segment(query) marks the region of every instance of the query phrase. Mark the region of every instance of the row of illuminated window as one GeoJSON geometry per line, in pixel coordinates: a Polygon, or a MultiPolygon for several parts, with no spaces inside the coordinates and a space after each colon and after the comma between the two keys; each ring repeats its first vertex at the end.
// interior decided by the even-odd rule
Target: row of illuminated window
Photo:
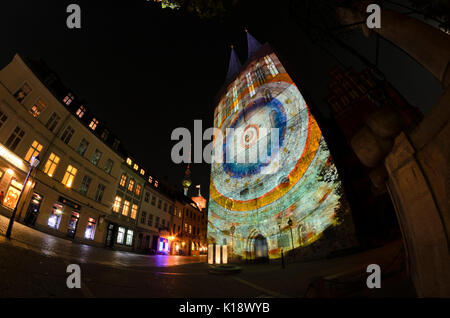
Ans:
{"type": "MultiPolygon", "coordinates": [[[[16,127],[6,141],[4,145],[10,149],[10,150],[15,151],[17,147],[25,136],[25,130],[19,126],[16,127]]],[[[25,157],[25,160],[29,162],[32,157],[37,155],[41,152],[43,147],[39,141],[35,140],[32,144],[30,148],[25,157]]],[[[69,125],[60,137],[66,143],[68,143],[73,135],[74,131],[69,125]]],[[[86,151],[89,144],[87,140],[83,138],[80,144],[76,150],[76,152],[82,156],[84,155],[86,151]]],[[[102,156],[102,152],[100,150],[96,149],[92,155],[90,161],[93,165],[97,166],[102,156]]],[[[112,159],[107,159],[107,160],[103,169],[106,173],[110,174],[114,163],[112,159]]],[[[0,110],[0,128],[2,127],[8,118],[8,116],[0,110]]]]}
{"type": "MultiPolygon", "coordinates": [[[[140,168],[138,164],[133,162],[133,161],[129,156],[126,160],[126,163],[136,171],[138,171],[140,175],[144,176],[146,172],[143,168],[140,168]]],[[[148,176],[148,181],[150,184],[154,184],[155,187],[158,187],[158,181],[153,178],[152,176],[148,176]]]]}
{"type": "MultiPolygon", "coordinates": [[[[30,113],[33,117],[38,118],[43,110],[47,108],[47,104],[42,98],[38,98],[36,102],[32,106],[29,110],[30,113]]],[[[30,94],[32,90],[29,84],[24,83],[20,89],[13,95],[21,104],[26,96],[30,94]]],[[[59,123],[62,117],[55,112],[53,112],[45,125],[49,130],[53,132],[59,123]]],[[[67,143],[69,142],[72,135],[73,135],[74,131],[69,125],[65,132],[64,138],[60,138],[67,143]]],[[[86,112],[86,108],[84,106],[80,106],[76,113],[76,117],[82,118],[86,112]]],[[[94,117],[89,124],[89,128],[94,131],[95,131],[99,123],[99,121],[94,117]]],[[[70,105],[73,99],[73,95],[69,93],[62,101],[66,106],[70,105]]],[[[109,131],[105,128],[102,132],[101,137],[105,141],[109,135],[109,131]]],[[[118,148],[119,141],[120,140],[116,139],[113,144],[113,148],[116,149],[118,148]]]]}
{"type": "MultiPolygon", "coordinates": [[[[47,224],[50,228],[58,229],[60,225],[62,216],[64,212],[63,211],[63,206],[59,204],[54,204],[52,210],[48,219],[47,224]]],[[[94,240],[96,229],[96,219],[89,217],[85,228],[84,235],[84,239],[90,240],[94,240]]],[[[80,212],[72,211],[70,216],[70,220],[68,228],[68,234],[74,237],[77,229],[77,224],[80,218],[80,212]]]]}
{"type": "Polygon", "coordinates": [[[117,213],[120,213],[125,216],[128,216],[133,219],[136,219],[138,211],[138,205],[134,203],[132,203],[128,200],[124,199],[120,196],[117,195],[114,200],[112,210],[117,213]],[[131,209],[131,214],[130,211],[130,207],[131,209]]]}
{"type": "Polygon", "coordinates": [[[195,235],[199,235],[200,231],[200,228],[195,226],[190,225],[192,224],[185,223],[184,226],[184,232],[187,233],[195,235]]]}
{"type": "Polygon", "coordinates": [[[138,184],[132,177],[128,178],[127,174],[123,173],[119,182],[119,185],[124,188],[126,187],[129,192],[134,192],[138,197],[141,195],[142,185],[138,184]],[[127,181],[128,179],[128,183],[127,185],[127,181]]]}
{"type": "MultiPolygon", "coordinates": [[[[14,151],[23,137],[25,133],[21,128],[17,126],[11,135],[6,141],[5,146],[14,151]]],[[[60,162],[60,157],[53,153],[51,153],[44,167],[43,171],[52,178],[60,162]]],[[[26,162],[31,162],[31,158],[38,156],[42,152],[43,146],[36,139],[31,145],[24,158],[26,162]]],[[[64,175],[62,182],[66,187],[71,188],[78,170],[78,169],[69,164],[64,175]]],[[[86,175],[83,179],[79,192],[86,195],[87,191],[92,180],[93,179],[86,175]]],[[[101,202],[105,188],[105,185],[99,184],[94,198],[96,201],[101,202]]],[[[4,117],[0,110],[0,120],[4,117]]],[[[112,160],[110,164],[107,165],[111,168],[112,166],[112,160]]]]}

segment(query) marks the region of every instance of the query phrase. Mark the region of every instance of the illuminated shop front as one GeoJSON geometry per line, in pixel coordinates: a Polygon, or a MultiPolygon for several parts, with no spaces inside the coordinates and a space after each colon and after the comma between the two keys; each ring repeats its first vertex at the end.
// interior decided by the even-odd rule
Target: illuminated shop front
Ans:
{"type": "Polygon", "coordinates": [[[22,189],[26,171],[28,171],[28,164],[0,143],[0,204],[9,209],[12,210],[16,207],[22,189]]]}
{"type": "Polygon", "coordinates": [[[221,154],[223,160],[212,163],[209,206],[208,239],[210,243],[221,244],[243,259],[257,259],[279,258],[284,251],[309,245],[318,239],[327,228],[340,225],[336,215],[342,204],[341,184],[336,168],[321,131],[304,98],[273,51],[266,44],[250,59],[229,84],[220,98],[215,111],[214,126],[222,131],[224,138],[214,145],[215,154],[221,154]],[[238,161],[243,157],[247,161],[238,161]]]}
{"type": "Polygon", "coordinates": [[[48,219],[48,225],[49,227],[57,230],[59,227],[61,220],[61,219],[63,212],[63,206],[60,204],[54,204],[51,211],[50,215],[48,219]]]}
{"type": "Polygon", "coordinates": [[[169,254],[169,240],[166,238],[161,237],[159,238],[158,247],[158,253],[169,254]]]}
{"type": "Polygon", "coordinates": [[[94,240],[96,227],[96,219],[92,218],[88,218],[88,223],[85,231],[84,238],[90,240],[94,240]]]}

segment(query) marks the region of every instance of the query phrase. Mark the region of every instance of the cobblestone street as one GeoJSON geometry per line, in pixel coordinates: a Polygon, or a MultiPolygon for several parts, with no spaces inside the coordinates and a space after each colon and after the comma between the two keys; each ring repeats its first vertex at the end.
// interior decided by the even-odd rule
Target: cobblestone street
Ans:
{"type": "MultiPolygon", "coordinates": [[[[399,242],[374,250],[335,259],[301,263],[288,263],[285,269],[281,269],[279,264],[251,265],[243,265],[243,270],[240,274],[229,276],[209,275],[205,257],[159,256],[151,256],[110,250],[78,244],[37,231],[15,222],[11,241],[4,237],[8,219],[0,215],[0,275],[3,287],[0,291],[0,297],[284,297],[303,297],[311,282],[316,278],[334,274],[354,268],[359,269],[371,263],[388,264],[398,253],[400,246],[399,242]],[[82,289],[67,289],[66,284],[66,268],[68,264],[81,264],[82,289]]],[[[413,295],[408,282],[396,282],[390,284],[398,287],[383,289],[383,296],[409,296],[413,295]]]]}

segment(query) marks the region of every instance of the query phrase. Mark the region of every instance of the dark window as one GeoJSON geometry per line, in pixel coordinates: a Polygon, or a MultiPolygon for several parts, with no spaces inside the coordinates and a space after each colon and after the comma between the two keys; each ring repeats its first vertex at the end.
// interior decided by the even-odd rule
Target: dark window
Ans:
{"type": "Polygon", "coordinates": [[[158,208],[161,209],[162,204],[162,200],[160,199],[158,202],[158,208]]]}
{"type": "Polygon", "coordinates": [[[97,188],[97,190],[95,196],[95,201],[100,202],[101,202],[105,189],[105,186],[101,184],[99,184],[97,188]]]}
{"type": "Polygon", "coordinates": [[[148,220],[147,222],[148,226],[153,226],[153,215],[151,214],[149,214],[148,220]]]}
{"type": "Polygon", "coordinates": [[[149,202],[150,193],[148,192],[146,192],[145,195],[144,200],[145,202],[149,202]]]}
{"type": "Polygon", "coordinates": [[[25,133],[18,125],[8,139],[4,145],[13,151],[14,151],[19,143],[22,139],[25,133]]]}
{"type": "Polygon", "coordinates": [[[89,176],[85,175],[83,178],[80,188],[79,192],[85,196],[89,188],[90,184],[92,180],[89,176]]]}
{"type": "Polygon", "coordinates": [[[151,205],[153,205],[154,206],[156,202],[156,198],[154,195],[152,198],[151,205]]]}
{"type": "Polygon", "coordinates": [[[74,129],[70,126],[68,126],[61,136],[61,140],[65,143],[68,144],[70,142],[71,138],[72,137],[74,133],[74,129]]]}
{"type": "Polygon", "coordinates": [[[110,159],[108,159],[106,163],[105,168],[104,167],[105,172],[109,174],[111,172],[114,162],[110,159]]]}
{"type": "Polygon", "coordinates": [[[89,145],[89,143],[84,137],[75,151],[83,157],[89,145]]]}
{"type": "Polygon", "coordinates": [[[144,224],[146,223],[146,214],[148,214],[144,211],[142,211],[141,214],[141,223],[144,224]]]}
{"type": "Polygon", "coordinates": [[[55,129],[61,118],[55,113],[53,113],[49,119],[46,124],[46,128],[53,132],[54,128],[55,129]]]}
{"type": "Polygon", "coordinates": [[[4,114],[1,110],[0,112],[0,129],[3,126],[7,119],[8,118],[6,114],[4,114]]]}
{"type": "Polygon", "coordinates": [[[97,166],[98,163],[102,155],[102,151],[101,153],[98,149],[96,149],[91,158],[91,160],[90,160],[93,165],[97,166]]]}

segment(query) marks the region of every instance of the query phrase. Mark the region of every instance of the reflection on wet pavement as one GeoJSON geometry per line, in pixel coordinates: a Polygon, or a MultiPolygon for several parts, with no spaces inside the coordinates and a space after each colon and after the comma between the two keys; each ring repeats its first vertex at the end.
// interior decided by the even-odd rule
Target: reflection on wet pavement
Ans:
{"type": "MultiPolygon", "coordinates": [[[[13,229],[12,240],[9,241],[0,235],[0,244],[12,244],[19,247],[33,250],[43,255],[50,257],[60,257],[72,262],[83,263],[94,263],[114,266],[137,267],[167,267],[193,263],[207,262],[205,256],[196,257],[178,256],[152,255],[144,255],[121,251],[113,250],[76,243],[70,240],[49,235],[28,227],[16,222],[13,229]]],[[[0,215],[0,234],[5,235],[8,223],[8,219],[0,215]]]]}

